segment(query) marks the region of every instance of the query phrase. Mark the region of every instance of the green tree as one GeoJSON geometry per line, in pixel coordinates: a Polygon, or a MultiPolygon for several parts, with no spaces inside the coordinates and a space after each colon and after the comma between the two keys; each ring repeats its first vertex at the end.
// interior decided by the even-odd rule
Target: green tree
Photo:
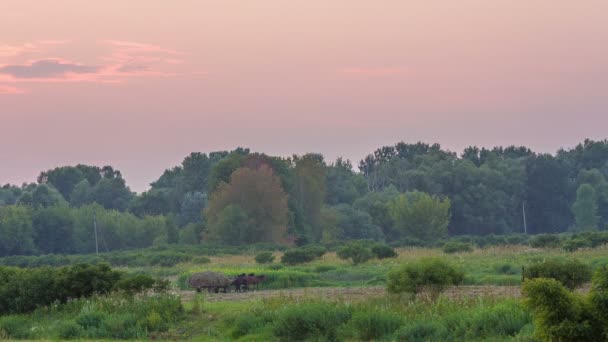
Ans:
{"type": "Polygon", "coordinates": [[[293,156],[295,182],[294,193],[295,199],[299,210],[302,214],[309,234],[315,242],[321,241],[322,233],[322,229],[321,210],[324,202],[325,194],[325,184],[326,170],[322,155],[316,154],[306,154],[305,156],[293,156]]]}
{"type": "Polygon", "coordinates": [[[24,206],[19,205],[15,206],[0,207],[0,255],[10,255],[29,254],[35,251],[33,239],[32,217],[31,208],[24,206]]]}
{"type": "Polygon", "coordinates": [[[404,236],[412,237],[427,241],[435,239],[439,239],[447,236],[447,229],[450,218],[450,199],[443,199],[420,192],[412,192],[400,195],[389,204],[389,211],[397,229],[401,231],[404,236]]]}
{"type": "Polygon", "coordinates": [[[33,236],[34,242],[40,252],[45,254],[56,253],[68,253],[73,251],[73,219],[69,207],[65,206],[55,206],[36,210],[33,215],[33,236]]]}
{"type": "Polygon", "coordinates": [[[593,187],[588,184],[583,184],[578,187],[575,201],[572,207],[572,212],[574,213],[575,219],[576,229],[580,231],[585,230],[597,230],[598,226],[599,218],[597,214],[598,208],[596,193],[593,187]]]}

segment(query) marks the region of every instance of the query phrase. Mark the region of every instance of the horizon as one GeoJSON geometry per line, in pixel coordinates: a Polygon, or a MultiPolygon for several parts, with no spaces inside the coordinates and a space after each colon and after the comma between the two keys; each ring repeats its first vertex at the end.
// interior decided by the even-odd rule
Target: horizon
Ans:
{"type": "Polygon", "coordinates": [[[554,153],[561,148],[570,148],[586,139],[605,140],[608,76],[608,25],[604,24],[608,3],[598,0],[561,4],[546,0],[524,5],[504,0],[493,1],[469,0],[448,4],[441,1],[385,1],[382,5],[339,0],[328,3],[317,0],[286,3],[276,0],[247,5],[236,1],[187,1],[176,4],[136,0],[126,3],[116,0],[86,4],[73,0],[49,2],[7,0],[0,3],[0,31],[9,33],[0,38],[0,118],[3,130],[0,136],[0,184],[34,182],[39,173],[57,166],[78,164],[111,165],[120,170],[133,191],[141,193],[168,168],[178,165],[192,151],[230,150],[238,146],[281,157],[318,151],[330,162],[341,156],[356,163],[379,147],[402,141],[437,143],[458,154],[469,145],[484,147],[523,145],[537,152],[554,153]]]}

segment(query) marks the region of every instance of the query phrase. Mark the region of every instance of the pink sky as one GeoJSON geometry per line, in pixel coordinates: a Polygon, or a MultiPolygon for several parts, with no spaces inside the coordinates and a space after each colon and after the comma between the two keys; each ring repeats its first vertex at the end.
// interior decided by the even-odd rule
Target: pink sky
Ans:
{"type": "Polygon", "coordinates": [[[1,0],[0,11],[0,184],[34,181],[40,171],[60,165],[82,163],[117,166],[122,171],[133,190],[142,191],[166,169],[178,164],[190,152],[232,149],[240,145],[276,156],[319,151],[331,160],[340,155],[357,162],[379,146],[402,141],[438,142],[456,152],[471,144],[486,146],[518,144],[548,153],[574,145],[586,138],[605,139],[608,125],[608,2],[604,0],[573,1],[435,0],[360,1],[356,0],[160,1],[1,0]]]}

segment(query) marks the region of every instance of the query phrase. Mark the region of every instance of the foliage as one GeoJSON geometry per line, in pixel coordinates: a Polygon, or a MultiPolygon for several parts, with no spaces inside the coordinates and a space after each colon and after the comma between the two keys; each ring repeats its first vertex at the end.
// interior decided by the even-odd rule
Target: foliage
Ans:
{"type": "Polygon", "coordinates": [[[401,230],[403,235],[410,236],[423,240],[430,240],[440,238],[447,236],[447,229],[449,222],[450,199],[443,199],[420,192],[413,192],[400,195],[391,202],[389,206],[389,212],[397,228],[401,230]]]}
{"type": "Polygon", "coordinates": [[[255,255],[255,261],[260,264],[268,264],[273,262],[275,258],[275,257],[272,252],[261,252],[255,255]]]}
{"type": "Polygon", "coordinates": [[[536,329],[535,333],[540,339],[547,340],[576,341],[597,341],[602,340],[602,331],[584,299],[577,295],[568,291],[561,283],[554,279],[541,278],[525,281],[523,288],[523,292],[526,298],[525,303],[527,307],[533,314],[536,329]]]}
{"type": "Polygon", "coordinates": [[[591,280],[592,271],[589,266],[575,259],[564,260],[556,259],[550,259],[542,262],[534,263],[525,267],[524,277],[529,279],[538,278],[549,278],[557,280],[563,285],[570,289],[573,289],[591,280]]]}
{"type": "Polygon", "coordinates": [[[599,218],[597,214],[598,211],[597,196],[593,187],[588,184],[583,184],[579,186],[576,195],[576,200],[573,205],[572,208],[575,218],[575,225],[577,230],[582,231],[597,230],[598,226],[599,218]]]}
{"type": "Polygon", "coordinates": [[[395,258],[398,256],[398,253],[391,247],[387,245],[377,244],[376,244],[372,246],[371,250],[372,252],[378,259],[395,258]]]}
{"type": "Polygon", "coordinates": [[[449,241],[444,244],[442,248],[443,252],[448,254],[466,252],[472,252],[474,247],[470,245],[472,244],[455,241],[449,241]]]}
{"type": "Polygon", "coordinates": [[[303,303],[298,306],[289,306],[277,312],[277,316],[274,331],[275,336],[285,341],[297,341],[322,338],[331,341],[337,340],[337,327],[346,322],[351,318],[351,312],[348,307],[338,304],[332,304],[320,302],[311,302],[309,303],[303,303]]]}
{"type": "Polygon", "coordinates": [[[353,264],[357,265],[365,262],[373,258],[374,255],[369,247],[357,242],[351,242],[337,251],[337,256],[342,259],[346,260],[350,259],[353,264]]]}
{"type": "Polygon", "coordinates": [[[281,262],[288,265],[292,265],[309,262],[314,260],[320,257],[325,254],[325,249],[320,246],[309,245],[311,246],[300,247],[288,250],[284,253],[281,259],[281,262]]]}
{"type": "Polygon", "coordinates": [[[550,234],[539,234],[530,240],[530,246],[536,248],[555,248],[560,246],[561,240],[559,236],[558,235],[550,234]]]}
{"type": "Polygon", "coordinates": [[[352,325],[357,334],[358,338],[363,341],[381,340],[382,339],[391,336],[403,323],[403,318],[399,315],[391,312],[375,311],[369,311],[365,312],[359,311],[352,315],[352,325]]]}
{"type": "Polygon", "coordinates": [[[399,268],[388,273],[387,290],[392,293],[400,293],[405,292],[417,294],[422,291],[429,291],[434,298],[446,288],[453,285],[458,285],[464,281],[464,273],[459,269],[444,260],[436,258],[425,258],[416,263],[410,264],[406,264],[399,268]]]}
{"type": "Polygon", "coordinates": [[[258,242],[284,242],[287,225],[287,196],[282,187],[280,180],[267,165],[262,165],[258,169],[242,168],[237,169],[231,176],[230,183],[221,183],[211,197],[208,206],[205,211],[209,225],[208,237],[212,240],[235,245],[258,242]]]}

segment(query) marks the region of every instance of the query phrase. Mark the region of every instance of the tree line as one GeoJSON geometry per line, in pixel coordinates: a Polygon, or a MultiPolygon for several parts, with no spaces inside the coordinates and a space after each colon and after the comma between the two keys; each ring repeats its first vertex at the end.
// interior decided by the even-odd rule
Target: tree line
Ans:
{"type": "Polygon", "coordinates": [[[261,242],[288,244],[330,243],[347,239],[399,240],[404,239],[432,240],[450,235],[473,234],[546,233],[604,229],[608,222],[608,141],[586,140],[573,148],[560,150],[555,154],[536,153],[525,147],[467,148],[460,154],[443,149],[439,144],[403,143],[381,147],[359,162],[357,172],[351,162],[341,158],[328,163],[322,155],[313,153],[285,158],[256,153],[244,148],[208,153],[192,153],[178,166],[168,169],[142,194],[132,193],[119,171],[110,166],[101,167],[85,165],[65,166],[42,172],[35,183],[0,187],[0,254],[79,253],[93,252],[92,227],[95,216],[99,221],[102,250],[144,247],[164,243],[181,243],[196,244],[203,242],[237,245],[261,242]]]}

